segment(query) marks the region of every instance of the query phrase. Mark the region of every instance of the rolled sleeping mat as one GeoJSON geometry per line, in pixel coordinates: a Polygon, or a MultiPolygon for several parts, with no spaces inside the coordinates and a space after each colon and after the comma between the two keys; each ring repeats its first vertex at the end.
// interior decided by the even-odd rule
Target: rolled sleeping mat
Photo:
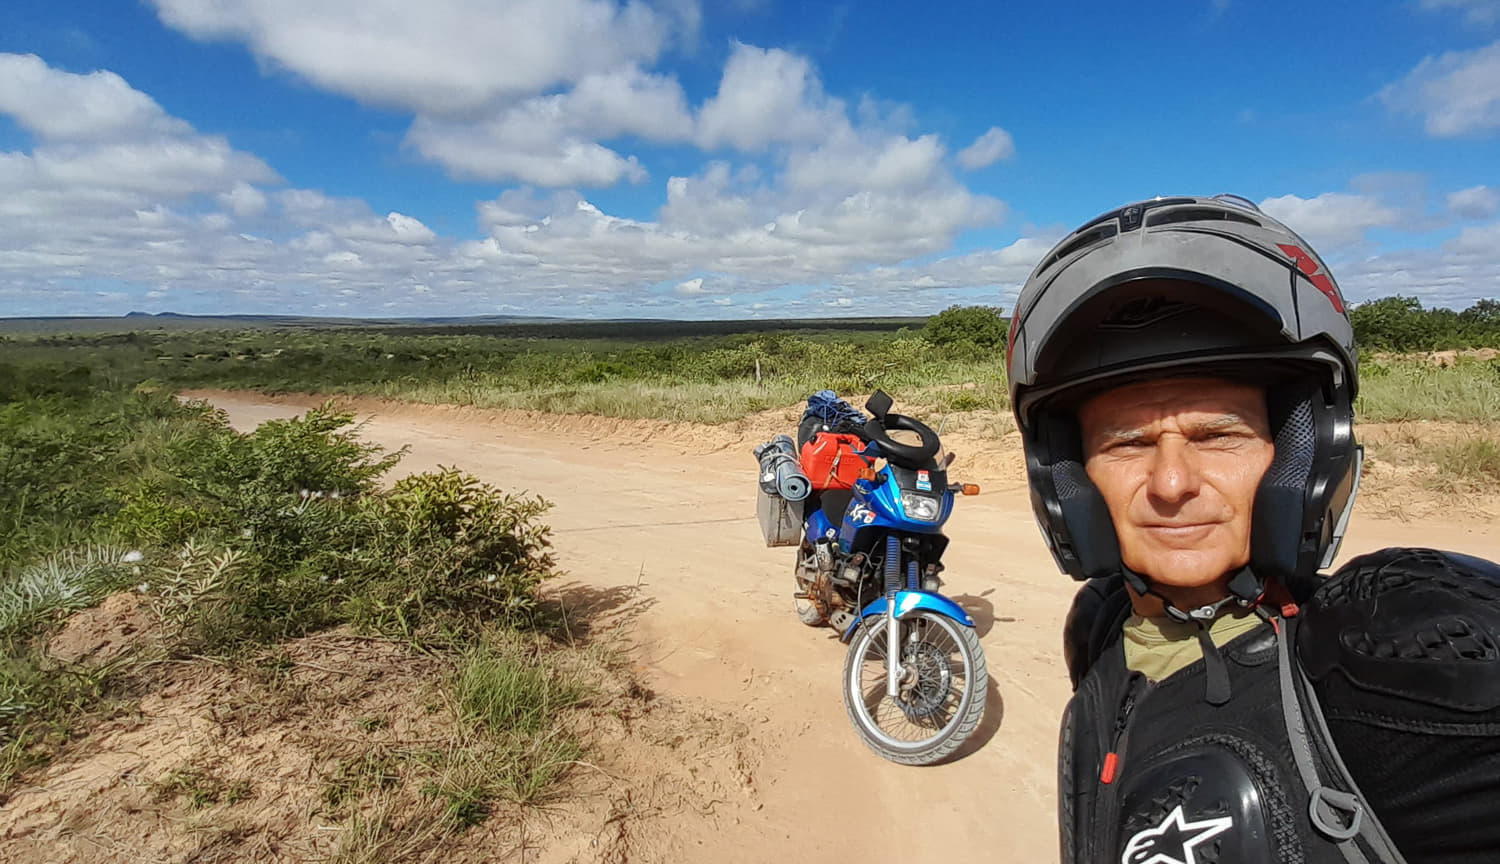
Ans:
{"type": "Polygon", "coordinates": [[[799,461],[794,457],[784,455],[776,460],[775,471],[778,490],[782,498],[791,501],[799,501],[805,499],[811,492],[811,482],[802,470],[799,461]]]}
{"type": "Polygon", "coordinates": [[[761,461],[759,481],[761,487],[767,494],[793,501],[802,500],[810,494],[811,484],[796,458],[777,450],[768,450],[761,461]]]}
{"type": "Polygon", "coordinates": [[[760,464],[759,482],[761,487],[767,494],[796,502],[807,497],[811,490],[810,482],[801,468],[793,439],[784,434],[776,436],[769,441],[754,448],[753,452],[760,464]]]}

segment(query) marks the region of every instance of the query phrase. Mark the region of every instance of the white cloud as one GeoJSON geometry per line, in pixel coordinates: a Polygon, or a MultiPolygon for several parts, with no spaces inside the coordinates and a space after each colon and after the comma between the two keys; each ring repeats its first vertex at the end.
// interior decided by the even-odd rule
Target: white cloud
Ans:
{"type": "Polygon", "coordinates": [[[549,112],[565,119],[565,125],[605,138],[623,135],[634,135],[653,141],[678,141],[687,139],[692,135],[693,123],[681,85],[673,77],[646,73],[634,66],[583,77],[569,93],[542,100],[549,105],[549,112]]]}
{"type": "Polygon", "coordinates": [[[1466,22],[1476,25],[1484,25],[1493,23],[1500,19],[1500,0],[1421,0],[1422,8],[1429,10],[1453,10],[1463,12],[1466,22]]]}
{"type": "Polygon", "coordinates": [[[1284,222],[1326,256],[1330,250],[1359,243],[1370,228],[1395,225],[1400,215],[1397,210],[1370,196],[1329,192],[1309,199],[1290,194],[1261,201],[1259,206],[1268,214],[1284,222]]]}
{"type": "Polygon", "coordinates": [[[957,154],[958,161],[966,169],[973,170],[990,165],[997,161],[1011,158],[1015,152],[1014,142],[1009,133],[1001,127],[996,126],[990,128],[957,154]]]}
{"type": "Polygon", "coordinates": [[[653,63],[675,32],[693,40],[701,17],[696,0],[666,0],[656,8],[638,0],[513,0],[499,5],[485,0],[438,0],[417,5],[401,0],[339,0],[307,4],[296,0],[153,0],[163,22],[199,39],[231,39],[248,45],[268,66],[288,70],[321,88],[366,102],[409,110],[416,116],[405,143],[458,178],[515,181],[547,186],[607,187],[623,180],[638,182],[647,174],[635,156],[618,152],[603,142],[624,135],[651,141],[678,141],[690,138],[694,123],[676,78],[644,72],[640,65],[653,63]]]}
{"type": "Polygon", "coordinates": [[[385,219],[398,243],[412,245],[425,245],[433,243],[436,238],[434,233],[418,219],[396,212],[390,212],[385,219]]]}
{"type": "Polygon", "coordinates": [[[1500,192],[1485,185],[1480,185],[1453,192],[1447,196],[1447,207],[1452,214],[1460,218],[1469,219],[1480,219],[1494,216],[1500,208],[1500,192]]]}
{"type": "Polygon", "coordinates": [[[38,141],[31,152],[0,153],[0,236],[5,236],[6,251],[0,254],[0,284],[67,278],[122,279],[152,284],[188,268],[181,263],[198,255],[211,257],[213,252],[188,242],[206,231],[222,230],[223,222],[197,212],[220,196],[241,197],[256,183],[277,182],[276,173],[254,156],[234,149],[221,137],[196,134],[187,123],[166,115],[154,101],[110,72],[75,74],[52,68],[34,57],[0,54],[0,83],[16,72],[24,86],[1,85],[0,109],[31,130],[38,141]],[[37,98],[66,100],[55,107],[55,116],[44,117],[37,111],[37,98]]]}
{"type": "Polygon", "coordinates": [[[492,180],[514,180],[547,187],[575,186],[608,187],[624,179],[639,181],[645,179],[645,171],[634,156],[626,157],[598,143],[576,135],[551,136],[548,129],[510,122],[503,117],[493,122],[481,124],[451,124],[427,118],[418,118],[408,136],[408,142],[425,157],[444,165],[451,175],[460,178],[492,180]]]}
{"type": "MultiPolygon", "coordinates": [[[[398,212],[391,212],[383,219],[372,217],[360,218],[341,225],[331,226],[331,236],[357,244],[393,244],[401,246],[424,246],[433,244],[437,237],[422,221],[398,212]]],[[[319,233],[319,243],[327,243],[324,239],[329,234],[319,233]]]]}
{"type": "Polygon", "coordinates": [[[634,156],[626,157],[595,141],[631,134],[652,141],[682,141],[691,135],[692,123],[680,85],[673,78],[647,74],[634,67],[586,77],[569,92],[525,100],[489,116],[451,118],[419,116],[408,133],[407,143],[428,159],[441,163],[457,176],[494,180],[514,180],[544,186],[610,186],[622,179],[641,181],[646,175],[634,156]]]}
{"type": "Polygon", "coordinates": [[[241,186],[277,180],[275,173],[256,157],[233,149],[222,137],[196,134],[186,122],[167,116],[156,102],[109,71],[77,74],[52,68],[33,55],[0,54],[0,111],[34,133],[39,142],[30,154],[16,152],[0,154],[0,192],[4,192],[10,213],[29,212],[35,219],[85,208],[95,211],[113,206],[119,212],[136,210],[158,198],[176,200],[204,192],[232,193],[241,186]]]}
{"type": "Polygon", "coordinates": [[[0,112],[12,116],[18,124],[44,139],[59,140],[77,140],[183,134],[191,131],[185,122],[168,117],[153,99],[131,87],[115,73],[100,70],[85,75],[73,74],[51,68],[37,55],[0,54],[0,112]]]}
{"type": "Polygon", "coordinates": [[[146,300],[201,306],[195,311],[273,311],[313,305],[302,297],[325,289],[377,293],[417,281],[440,262],[435,234],[418,220],[397,212],[378,219],[362,201],[330,198],[313,190],[282,190],[269,197],[258,185],[280,180],[261,160],[162,112],[155,102],[111,73],[73,74],[10,55],[0,55],[0,66],[24,71],[28,92],[68,96],[55,119],[37,121],[27,95],[7,91],[0,107],[32,130],[38,141],[31,152],[0,153],[0,282],[0,293],[26,297],[21,313],[122,311],[146,300]],[[247,232],[242,220],[263,220],[285,239],[279,243],[247,232]],[[136,289],[98,293],[82,287],[103,281],[136,289]]]}
{"type": "Polygon", "coordinates": [[[264,212],[267,206],[267,198],[263,192],[250,184],[238,181],[230,191],[221,194],[217,197],[221,204],[231,210],[236,216],[256,216],[264,212]]]}
{"type": "Polygon", "coordinates": [[[944,149],[936,135],[926,135],[914,140],[899,136],[881,139],[860,135],[846,126],[829,140],[810,150],[795,150],[788,157],[784,178],[789,187],[812,190],[828,188],[838,190],[874,189],[883,190],[915,189],[931,185],[939,175],[944,149]]]}
{"type": "MultiPolygon", "coordinates": [[[[724,315],[727,310],[880,308],[893,314],[929,312],[953,302],[1007,304],[1060,230],[1032,230],[1003,248],[952,253],[959,236],[1003,218],[1004,203],[969,190],[953,175],[957,164],[938,137],[914,129],[910,109],[862,99],[855,111],[826,94],[811,64],[793,54],[736,46],[737,62],[797,83],[788,114],[819,134],[767,132],[763,118],[716,127],[722,146],[756,153],[747,160],[736,153],[656,182],[665,202],[654,214],[616,216],[567,186],[644,176],[643,168],[598,141],[601,136],[703,142],[703,112],[695,119],[675,81],[631,66],[579,77],[573,85],[465,116],[425,114],[413,125],[413,146],[424,123],[456,134],[436,137],[492,176],[527,177],[557,189],[513,188],[475,205],[480,240],[443,236],[413,216],[310,189],[281,188],[271,167],[216,136],[201,134],[111,73],[76,75],[22,61],[38,91],[64,92],[89,109],[51,127],[33,119],[34,149],[0,155],[0,295],[21,314],[114,311],[145,307],[191,311],[380,310],[389,315],[469,314],[492,309],[619,315],[648,305],[674,315],[724,315]],[[571,142],[585,149],[580,163],[552,150],[571,142]],[[607,154],[590,169],[590,146],[607,154]],[[630,110],[607,110],[616,99],[630,110]]],[[[1428,207],[1423,178],[1382,175],[1352,180],[1347,192],[1273,198],[1263,204],[1340,261],[1333,265],[1351,298],[1403,291],[1430,301],[1498,292],[1500,227],[1473,223],[1441,249],[1375,255],[1363,239],[1373,226],[1413,227],[1409,210],[1428,207]]],[[[1449,195],[1446,213],[1478,221],[1494,215],[1493,191],[1475,186],[1449,195]]],[[[747,95],[752,76],[742,67],[710,101],[747,95]]],[[[7,92],[4,110],[13,116],[37,114],[25,95],[7,92]]]]}
{"type": "MultiPolygon", "coordinates": [[[[925,312],[935,295],[992,275],[995,255],[938,260],[961,232],[1000,219],[1003,203],[963,188],[947,168],[947,154],[937,137],[899,132],[911,122],[906,109],[863,100],[857,126],[839,100],[828,99],[805,59],[742,48],[740,57],[804,67],[800,114],[817,118],[826,135],[770,140],[772,172],[719,160],[664,182],[665,203],[653,219],[627,219],[604,212],[575,192],[513,189],[475,206],[484,239],[458,243],[400,211],[378,216],[365,202],[308,189],[265,189],[279,179],[260,161],[159,111],[139,112],[132,139],[41,141],[33,152],[0,154],[0,220],[8,245],[0,254],[0,293],[10,296],[30,285],[31,312],[100,311],[100,301],[80,287],[100,280],[137,288],[110,302],[127,307],[165,301],[180,311],[282,311],[286,309],[382,308],[393,314],[433,314],[508,306],[536,310],[576,307],[584,294],[600,314],[618,314],[646,302],[673,302],[679,315],[798,284],[822,303],[818,285],[881,291],[889,308],[925,312]],[[911,259],[925,259],[923,280],[901,279],[911,259]]],[[[536,139],[544,144],[576,129],[582,143],[603,132],[684,140],[695,127],[674,81],[625,69],[586,80],[564,93],[521,101],[492,122],[467,122],[469,135],[500,128],[512,149],[489,147],[476,161],[526,157],[523,116],[549,120],[536,139]],[[609,115],[601,106],[624,92],[640,95],[635,113],[609,115]]],[[[135,105],[156,105],[116,77],[73,76],[113,90],[135,105]]],[[[588,171],[565,172],[538,156],[526,177],[577,182],[588,171]]]]}
{"type": "Polygon", "coordinates": [[[849,125],[843,101],[827,96],[810,62],[804,57],[779,49],[766,49],[735,42],[715,96],[702,106],[698,119],[698,142],[707,149],[728,146],[744,151],[759,151],[774,143],[812,143],[821,141],[849,125]]]}
{"type": "Polygon", "coordinates": [[[1402,249],[1343,261],[1331,261],[1330,265],[1346,297],[1354,302],[1395,295],[1415,296],[1427,306],[1468,307],[1476,298],[1500,296],[1500,222],[1465,227],[1459,235],[1433,248],[1402,249]]]}
{"type": "Polygon", "coordinates": [[[152,0],[163,23],[203,40],[229,39],[246,43],[267,65],[291,71],[321,88],[369,102],[427,113],[456,113],[483,107],[498,98],[532,95],[598,73],[656,59],[678,24],[677,16],[659,13],[644,3],[607,0],[447,0],[417,3],[400,0],[339,0],[312,3],[301,0],[152,0]]]}
{"type": "Polygon", "coordinates": [[[1386,87],[1379,95],[1393,111],[1423,115],[1425,132],[1436,137],[1450,137],[1486,131],[1500,126],[1500,40],[1485,47],[1469,51],[1448,52],[1436,57],[1427,57],[1400,81],[1386,87]]]}

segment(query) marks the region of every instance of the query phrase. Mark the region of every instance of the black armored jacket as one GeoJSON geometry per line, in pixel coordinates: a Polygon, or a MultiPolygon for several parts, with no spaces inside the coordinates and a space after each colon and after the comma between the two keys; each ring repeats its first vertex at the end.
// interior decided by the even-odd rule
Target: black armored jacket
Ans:
{"type": "Polygon", "coordinates": [[[1500,861],[1500,566],[1465,556],[1414,549],[1390,549],[1355,559],[1321,585],[1298,614],[1267,616],[1268,622],[1219,649],[1223,674],[1203,659],[1155,684],[1126,668],[1120,632],[1130,602],[1118,580],[1084,586],[1069,617],[1066,641],[1076,692],[1064,716],[1060,745],[1060,829],[1064,864],[1476,864],[1500,861]]]}

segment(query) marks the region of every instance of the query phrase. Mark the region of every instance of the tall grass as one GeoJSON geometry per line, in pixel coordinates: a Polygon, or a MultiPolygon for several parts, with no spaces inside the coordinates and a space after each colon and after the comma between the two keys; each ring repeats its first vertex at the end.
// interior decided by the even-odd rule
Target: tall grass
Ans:
{"type": "Polygon", "coordinates": [[[480,794],[499,795],[523,803],[535,801],[582,753],[575,735],[566,726],[567,711],[580,702],[588,691],[584,683],[544,655],[528,648],[515,638],[490,639],[462,657],[452,686],[462,725],[484,744],[478,749],[486,754],[481,764],[468,764],[466,758],[450,764],[447,779],[451,807],[463,808],[464,802],[480,794]]]}
{"type": "Polygon", "coordinates": [[[1451,367],[1440,367],[1420,358],[1365,360],[1360,369],[1361,392],[1356,407],[1356,416],[1364,422],[1386,422],[1420,420],[1437,420],[1476,423],[1500,422],[1500,362],[1460,357],[1451,367]]]}
{"type": "Polygon", "coordinates": [[[1432,451],[1433,460],[1440,470],[1455,477],[1464,478],[1472,485],[1493,490],[1500,487],[1500,439],[1492,437],[1474,437],[1463,440],[1436,445],[1432,451]]]}

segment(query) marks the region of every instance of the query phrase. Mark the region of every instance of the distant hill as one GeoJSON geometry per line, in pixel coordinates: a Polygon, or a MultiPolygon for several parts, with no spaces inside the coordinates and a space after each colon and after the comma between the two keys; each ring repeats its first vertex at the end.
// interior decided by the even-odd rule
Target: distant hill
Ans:
{"type": "Polygon", "coordinates": [[[687,320],[636,318],[606,319],[572,319],[542,316],[485,315],[481,316],[440,316],[417,318],[331,318],[290,315],[189,315],[169,312],[151,313],[134,311],[119,317],[56,316],[44,317],[0,318],[0,335],[104,334],[172,331],[270,329],[370,329],[400,331],[404,333],[453,333],[490,334],[524,338],[669,338],[794,330],[894,331],[906,326],[917,330],[926,322],[926,316],[744,320],[687,320]]]}

